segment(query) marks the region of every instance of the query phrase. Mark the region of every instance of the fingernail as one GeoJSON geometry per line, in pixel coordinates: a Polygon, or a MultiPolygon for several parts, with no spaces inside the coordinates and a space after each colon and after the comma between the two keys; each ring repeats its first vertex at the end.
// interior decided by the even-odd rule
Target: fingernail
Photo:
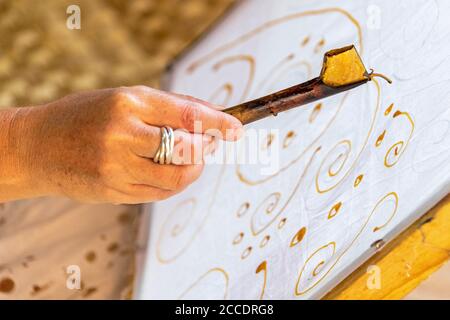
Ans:
{"type": "Polygon", "coordinates": [[[233,120],[233,127],[236,129],[240,129],[244,126],[243,125],[237,118],[233,117],[232,116],[233,120]]]}
{"type": "Polygon", "coordinates": [[[234,141],[238,140],[243,136],[244,132],[244,130],[242,126],[238,126],[240,127],[233,127],[226,131],[226,139],[224,140],[234,141]]]}

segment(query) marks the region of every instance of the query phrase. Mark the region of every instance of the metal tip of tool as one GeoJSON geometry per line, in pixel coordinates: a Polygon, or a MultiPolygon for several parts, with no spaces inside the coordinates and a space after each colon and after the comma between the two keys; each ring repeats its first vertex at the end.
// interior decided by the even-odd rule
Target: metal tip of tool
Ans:
{"type": "Polygon", "coordinates": [[[379,73],[374,73],[374,70],[372,69],[370,69],[370,72],[368,76],[369,76],[370,80],[375,77],[379,77],[385,80],[390,84],[392,84],[393,81],[391,79],[384,75],[379,73]]]}

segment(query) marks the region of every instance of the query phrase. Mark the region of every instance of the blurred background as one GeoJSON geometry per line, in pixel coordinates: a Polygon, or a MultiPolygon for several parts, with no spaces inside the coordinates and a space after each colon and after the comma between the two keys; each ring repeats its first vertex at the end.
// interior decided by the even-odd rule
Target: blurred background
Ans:
{"type": "Polygon", "coordinates": [[[158,80],[167,62],[218,17],[232,0],[137,0],[133,1],[113,0],[83,0],[79,1],[61,0],[32,1],[28,0],[0,0],[0,107],[25,105],[45,102],[80,90],[138,84],[158,87],[158,80]],[[66,8],[73,3],[81,7],[81,30],[69,30],[66,26],[67,15],[66,8]]]}
{"type": "MultiPolygon", "coordinates": [[[[159,80],[166,64],[200,34],[230,6],[233,0],[136,0],[132,1],[110,0],[81,0],[77,1],[57,0],[36,1],[26,0],[0,0],[0,107],[16,107],[44,103],[80,90],[141,84],[159,88],[159,80]],[[81,30],[70,30],[66,27],[67,7],[73,3],[81,7],[81,30]]],[[[131,298],[134,273],[134,255],[139,248],[136,242],[136,227],[140,218],[136,207],[98,206],[81,206],[67,200],[40,199],[0,205],[0,298],[131,298]],[[74,263],[80,264],[83,268],[85,282],[81,291],[74,294],[64,288],[65,266],[74,263]]],[[[448,264],[407,297],[414,299],[427,298],[450,298],[450,268],[448,264]]]]}

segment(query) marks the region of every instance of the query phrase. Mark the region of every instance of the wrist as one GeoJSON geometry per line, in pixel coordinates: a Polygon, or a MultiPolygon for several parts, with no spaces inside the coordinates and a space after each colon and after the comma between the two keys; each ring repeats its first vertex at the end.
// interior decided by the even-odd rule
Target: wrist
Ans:
{"type": "Polygon", "coordinates": [[[0,121],[1,125],[0,134],[0,194],[0,201],[4,201],[32,197],[47,195],[48,193],[39,178],[39,169],[34,162],[33,155],[33,146],[34,140],[38,138],[33,136],[33,131],[35,121],[33,121],[33,107],[25,108],[13,108],[0,111],[0,121]]]}

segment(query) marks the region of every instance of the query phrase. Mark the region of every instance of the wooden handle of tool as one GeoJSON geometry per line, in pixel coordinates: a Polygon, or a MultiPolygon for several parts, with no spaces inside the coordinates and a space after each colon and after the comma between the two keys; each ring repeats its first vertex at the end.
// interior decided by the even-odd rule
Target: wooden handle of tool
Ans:
{"type": "Polygon", "coordinates": [[[332,87],[325,85],[319,77],[306,82],[271,94],[251,101],[246,102],[224,110],[222,111],[239,119],[244,125],[270,116],[275,116],[280,112],[286,111],[324,98],[356,87],[367,82],[367,80],[348,85],[337,87],[332,87]]]}

